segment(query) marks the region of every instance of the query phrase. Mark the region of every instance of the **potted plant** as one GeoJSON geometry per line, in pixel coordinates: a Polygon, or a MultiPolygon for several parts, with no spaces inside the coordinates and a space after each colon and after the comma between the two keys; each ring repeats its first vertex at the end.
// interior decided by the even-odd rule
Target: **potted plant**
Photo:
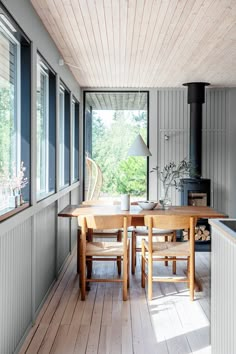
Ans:
{"type": "Polygon", "coordinates": [[[192,169],[191,162],[187,161],[186,158],[185,158],[177,164],[176,163],[172,161],[165,165],[163,169],[161,171],[159,167],[159,166],[154,167],[150,172],[157,172],[158,177],[162,183],[163,190],[163,194],[159,201],[159,202],[164,209],[170,205],[171,205],[171,200],[169,196],[170,187],[175,187],[176,190],[181,190],[182,186],[182,178],[188,175],[189,175],[189,173],[192,169]]]}

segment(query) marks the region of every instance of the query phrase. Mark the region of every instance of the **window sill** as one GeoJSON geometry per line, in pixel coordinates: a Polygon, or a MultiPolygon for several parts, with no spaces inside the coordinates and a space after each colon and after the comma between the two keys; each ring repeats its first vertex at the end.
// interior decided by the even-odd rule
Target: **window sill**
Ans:
{"type": "Polygon", "coordinates": [[[29,207],[30,204],[27,202],[20,206],[15,208],[8,208],[1,210],[0,215],[0,222],[1,222],[16,214],[29,207]]]}

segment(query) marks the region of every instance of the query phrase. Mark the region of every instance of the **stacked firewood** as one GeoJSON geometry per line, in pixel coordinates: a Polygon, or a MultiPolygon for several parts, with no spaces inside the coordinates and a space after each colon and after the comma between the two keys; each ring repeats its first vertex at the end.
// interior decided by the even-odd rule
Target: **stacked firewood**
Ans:
{"type": "MultiPolygon", "coordinates": [[[[195,227],[195,240],[198,241],[206,241],[210,240],[210,231],[206,229],[206,226],[204,225],[200,225],[195,227]]],[[[187,230],[183,230],[183,238],[186,242],[188,239],[188,232],[187,230]]]]}

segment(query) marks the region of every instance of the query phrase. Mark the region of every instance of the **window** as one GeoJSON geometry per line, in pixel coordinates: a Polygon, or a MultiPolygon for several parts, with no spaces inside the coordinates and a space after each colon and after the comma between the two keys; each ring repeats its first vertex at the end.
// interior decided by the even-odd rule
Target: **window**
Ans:
{"type": "Polygon", "coordinates": [[[72,127],[72,182],[78,181],[79,177],[79,106],[78,102],[74,99],[73,98],[72,105],[72,123],[71,121],[72,127]]]}
{"type": "Polygon", "coordinates": [[[68,185],[69,185],[70,181],[70,93],[61,82],[60,88],[59,99],[59,110],[60,108],[59,117],[60,115],[59,122],[59,131],[60,129],[59,136],[59,153],[60,157],[59,168],[60,173],[59,176],[59,188],[63,188],[68,185]]]}
{"type": "Polygon", "coordinates": [[[40,56],[38,54],[37,71],[37,200],[40,200],[55,191],[55,77],[40,56]]]}
{"type": "MultiPolygon", "coordinates": [[[[138,200],[147,198],[148,193],[147,188],[147,181],[148,159],[141,156],[127,156],[129,148],[136,138],[139,133],[147,143],[148,137],[148,92],[143,91],[135,92],[100,92],[85,92],[85,110],[84,114],[85,126],[85,154],[94,160],[99,167],[102,173],[102,185],[98,185],[101,189],[99,194],[103,199],[107,197],[116,197],[122,194],[130,193],[133,198],[138,200]]],[[[90,186],[88,167],[85,171],[85,198],[87,197],[90,186]]],[[[92,169],[92,178],[97,179],[96,174],[97,168],[94,173],[92,169]]]]}
{"type": "Polygon", "coordinates": [[[13,21],[1,9],[0,28],[0,215],[4,215],[16,207],[18,207],[25,201],[29,201],[29,171],[30,147],[30,71],[27,72],[24,83],[25,91],[24,101],[21,96],[22,84],[21,77],[23,74],[30,58],[30,45],[26,38],[16,29],[13,21]],[[24,198],[21,197],[23,192],[24,198]]]}
{"type": "Polygon", "coordinates": [[[60,166],[59,185],[60,187],[64,186],[65,176],[65,172],[64,168],[65,162],[65,91],[63,87],[61,85],[60,89],[59,98],[59,121],[60,131],[59,136],[60,136],[59,140],[59,144],[60,166]]]}

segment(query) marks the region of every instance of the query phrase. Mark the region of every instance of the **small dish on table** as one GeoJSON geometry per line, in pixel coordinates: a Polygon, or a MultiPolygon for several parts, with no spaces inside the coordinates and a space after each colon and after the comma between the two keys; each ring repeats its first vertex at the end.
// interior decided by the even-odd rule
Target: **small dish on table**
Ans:
{"type": "Polygon", "coordinates": [[[157,202],[149,201],[140,201],[139,203],[138,201],[138,205],[143,209],[146,210],[150,210],[154,209],[157,205],[158,204],[157,202]]]}

